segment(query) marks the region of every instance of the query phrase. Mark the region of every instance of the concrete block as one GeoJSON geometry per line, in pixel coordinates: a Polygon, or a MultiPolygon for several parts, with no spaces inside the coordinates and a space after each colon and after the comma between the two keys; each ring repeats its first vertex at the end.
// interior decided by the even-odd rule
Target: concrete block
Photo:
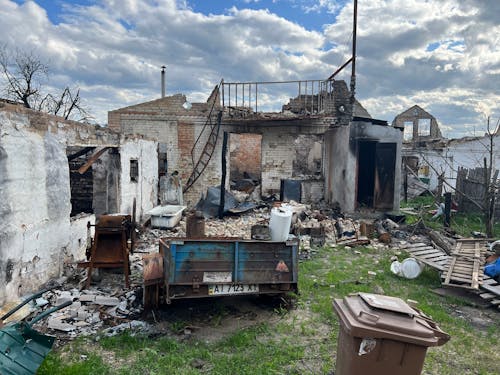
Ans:
{"type": "Polygon", "coordinates": [[[97,295],[91,294],[81,294],[79,298],[79,301],[82,302],[91,302],[91,303],[95,302],[96,296],[97,295]]]}
{"type": "Polygon", "coordinates": [[[100,296],[96,296],[95,301],[96,304],[106,306],[115,306],[119,304],[119,299],[115,297],[100,296]]]}
{"type": "Polygon", "coordinates": [[[65,322],[57,318],[50,318],[48,322],[48,328],[51,329],[66,332],[74,331],[77,328],[73,325],[65,322]]]}

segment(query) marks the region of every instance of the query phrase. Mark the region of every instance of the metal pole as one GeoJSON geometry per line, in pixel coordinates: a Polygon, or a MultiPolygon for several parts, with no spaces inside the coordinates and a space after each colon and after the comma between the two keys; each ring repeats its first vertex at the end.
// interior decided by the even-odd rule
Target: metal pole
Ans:
{"type": "Polygon", "coordinates": [[[225,192],[226,174],[227,170],[226,169],[226,155],[227,151],[228,133],[225,131],[223,135],[222,154],[222,159],[221,163],[222,171],[220,191],[220,198],[218,215],[219,219],[222,219],[224,215],[225,197],[225,192]]]}
{"type": "Polygon", "coordinates": [[[259,84],[255,83],[255,112],[258,112],[257,93],[258,95],[258,85],[259,84]]]}
{"type": "Polygon", "coordinates": [[[165,72],[166,66],[162,66],[161,69],[161,97],[164,98],[165,96],[165,72]]]}
{"type": "Polygon", "coordinates": [[[444,227],[449,228],[450,226],[451,218],[450,220],[451,208],[451,199],[452,195],[451,192],[449,192],[444,194],[445,196],[445,203],[444,222],[444,227]]]}
{"type": "Polygon", "coordinates": [[[350,84],[351,96],[350,100],[351,102],[352,110],[351,114],[354,115],[354,105],[355,95],[356,67],[356,48],[357,26],[357,0],[354,0],[353,24],[353,34],[352,51],[351,80],[350,84]]]}

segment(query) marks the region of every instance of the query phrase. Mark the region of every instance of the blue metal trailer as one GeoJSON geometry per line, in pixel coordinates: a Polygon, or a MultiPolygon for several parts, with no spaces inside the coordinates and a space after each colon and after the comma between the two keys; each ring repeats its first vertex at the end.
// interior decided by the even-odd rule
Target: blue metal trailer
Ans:
{"type": "Polygon", "coordinates": [[[299,241],[295,239],[291,241],[281,242],[260,241],[222,238],[191,239],[183,238],[162,238],[160,242],[160,252],[163,256],[164,283],[165,289],[164,293],[165,301],[169,304],[173,299],[206,297],[249,294],[280,294],[298,291],[298,255],[299,241]]]}

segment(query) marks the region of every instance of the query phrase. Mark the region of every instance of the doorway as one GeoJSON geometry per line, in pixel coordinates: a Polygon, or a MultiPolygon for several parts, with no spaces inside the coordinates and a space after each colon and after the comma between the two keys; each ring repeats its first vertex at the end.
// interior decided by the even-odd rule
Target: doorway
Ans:
{"type": "Polygon", "coordinates": [[[395,188],[395,177],[396,155],[397,148],[395,143],[382,143],[374,141],[362,141],[358,143],[358,160],[357,203],[358,207],[366,207],[378,209],[393,209],[394,194],[395,188]]]}

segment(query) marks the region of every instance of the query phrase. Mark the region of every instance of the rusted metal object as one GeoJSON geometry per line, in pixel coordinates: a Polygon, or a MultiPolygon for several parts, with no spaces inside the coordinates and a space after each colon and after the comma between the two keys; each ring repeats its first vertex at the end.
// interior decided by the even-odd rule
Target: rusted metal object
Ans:
{"type": "Polygon", "coordinates": [[[168,304],[174,299],[218,296],[238,294],[278,294],[298,290],[298,240],[283,242],[257,241],[222,238],[212,239],[165,238],[160,240],[160,249],[164,256],[165,300],[168,304]]]}
{"type": "Polygon", "coordinates": [[[187,216],[186,222],[186,238],[205,238],[205,220],[202,211],[197,211],[189,216],[187,216]]]}
{"type": "MultiPolygon", "coordinates": [[[[123,267],[126,287],[130,288],[129,275],[129,252],[128,241],[132,239],[135,226],[130,215],[102,215],[99,219],[95,226],[95,236],[90,251],[87,255],[88,262],[79,262],[77,266],[88,268],[88,275],[86,283],[86,288],[90,287],[92,270],[95,268],[114,268],[123,267]]],[[[132,245],[130,251],[133,252],[132,245]]]]}
{"type": "Polygon", "coordinates": [[[270,229],[268,225],[258,224],[251,226],[251,238],[255,240],[263,240],[267,241],[272,239],[271,238],[270,229]]]}
{"type": "Polygon", "coordinates": [[[148,254],[143,256],[143,274],[144,296],[144,308],[147,310],[153,307],[159,307],[160,289],[164,282],[163,254],[156,253],[154,254],[148,254]]]}

